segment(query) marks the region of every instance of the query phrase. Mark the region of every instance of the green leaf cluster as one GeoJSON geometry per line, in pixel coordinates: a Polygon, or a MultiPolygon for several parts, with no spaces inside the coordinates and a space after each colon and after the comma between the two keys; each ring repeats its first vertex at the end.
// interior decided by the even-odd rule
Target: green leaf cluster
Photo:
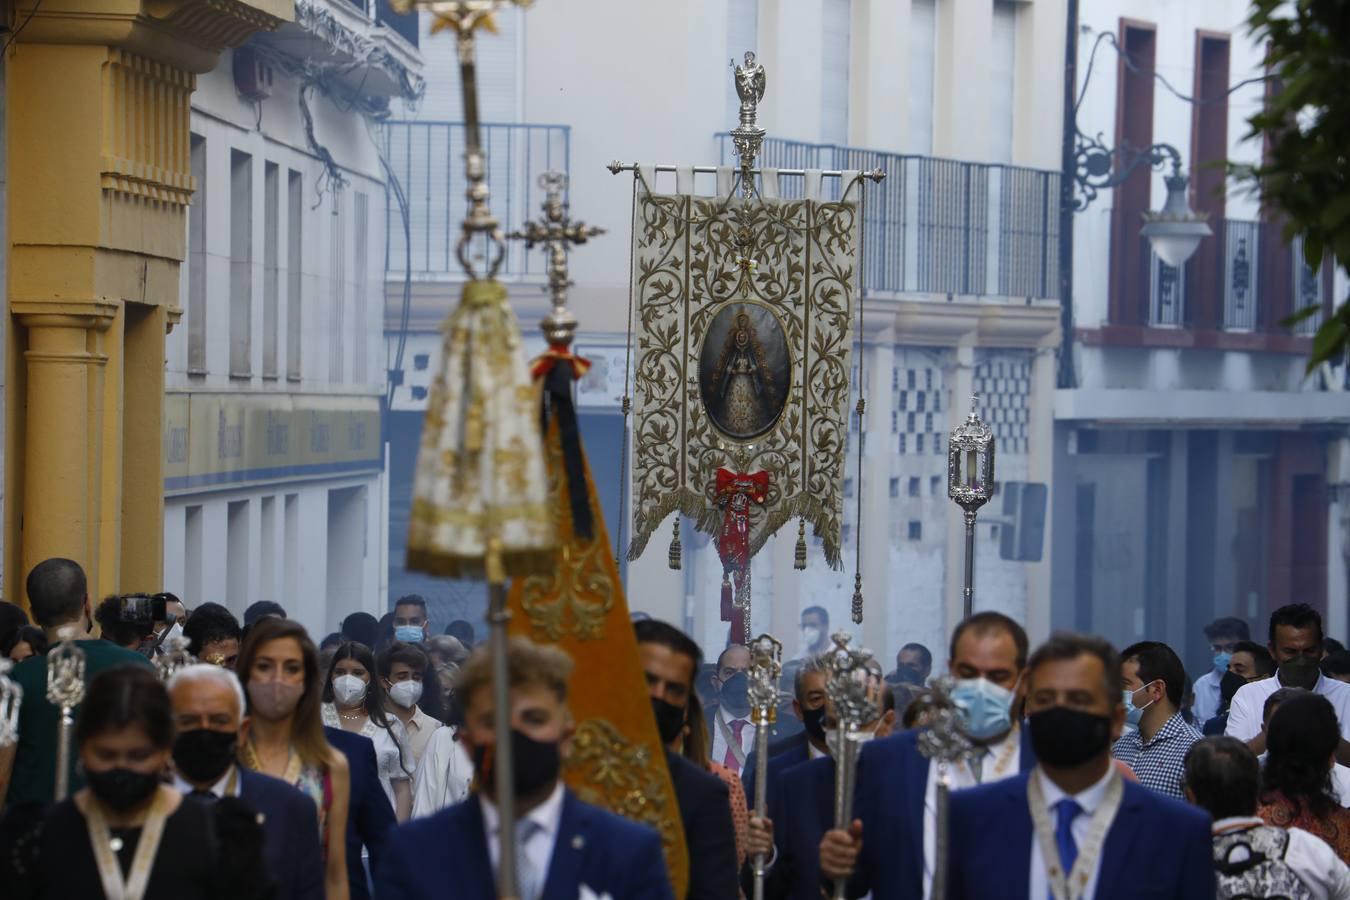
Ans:
{"type": "MultiPolygon", "coordinates": [[[[1258,189],[1263,201],[1285,217],[1284,239],[1302,235],[1305,260],[1317,271],[1325,253],[1330,251],[1339,266],[1350,266],[1350,3],[1345,0],[1254,0],[1248,20],[1251,35],[1268,49],[1267,62],[1273,79],[1264,108],[1249,118],[1250,137],[1263,139],[1268,150],[1261,165],[1232,165],[1235,176],[1258,189]]],[[[1342,297],[1334,312],[1318,331],[1307,367],[1310,372],[1323,363],[1344,359],[1350,337],[1350,303],[1342,297]]],[[[1312,308],[1299,311],[1283,323],[1289,326],[1316,313],[1312,308]]]]}

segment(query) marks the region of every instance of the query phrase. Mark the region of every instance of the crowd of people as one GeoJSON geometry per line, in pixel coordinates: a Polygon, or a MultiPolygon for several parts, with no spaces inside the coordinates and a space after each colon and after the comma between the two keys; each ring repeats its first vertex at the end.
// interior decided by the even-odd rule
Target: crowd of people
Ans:
{"type": "MultiPolygon", "coordinates": [[[[801,653],[784,666],[783,703],[765,741],[758,741],[749,688],[751,653],[733,644],[708,661],[696,641],[670,624],[635,614],[632,626],[687,848],[689,898],[729,900],[751,895],[757,857],[763,860],[765,897],[817,899],[841,886],[848,898],[969,898],[1350,898],[1350,656],[1324,633],[1317,611],[1297,603],[1274,611],[1263,646],[1240,619],[1222,618],[1205,628],[1214,668],[1191,682],[1178,655],[1164,643],[1143,640],[1119,652],[1098,637],[1060,633],[1033,649],[1022,626],[998,612],[979,612],[953,629],[942,688],[932,691],[933,653],[918,642],[901,647],[862,735],[850,824],[837,828],[834,799],[840,715],[828,692],[829,613],[813,606],[801,616],[801,653]],[[954,706],[970,751],[941,765],[930,759],[924,731],[946,701],[954,706]],[[759,745],[768,746],[762,785],[757,783],[759,745]],[[762,790],[767,814],[752,812],[762,790]]],[[[54,558],[34,567],[26,583],[33,625],[16,605],[0,604],[0,652],[15,663],[9,677],[23,690],[16,744],[0,751],[0,885],[15,898],[368,898],[495,897],[501,846],[495,783],[493,661],[464,621],[434,635],[423,598],[401,597],[384,620],[357,612],[318,643],[275,602],[255,602],[240,621],[213,602],[189,610],[173,595],[111,597],[93,607],[78,563],[54,558]],[[56,802],[60,710],[46,695],[49,653],[67,640],[82,650],[85,694],[75,714],[66,799],[56,802]],[[154,661],[184,644],[195,660],[162,679],[154,661]]],[[[658,832],[590,805],[567,788],[561,776],[577,725],[568,709],[572,662],[561,650],[516,637],[507,652],[515,809],[515,870],[521,899],[674,897],[658,832]]]]}

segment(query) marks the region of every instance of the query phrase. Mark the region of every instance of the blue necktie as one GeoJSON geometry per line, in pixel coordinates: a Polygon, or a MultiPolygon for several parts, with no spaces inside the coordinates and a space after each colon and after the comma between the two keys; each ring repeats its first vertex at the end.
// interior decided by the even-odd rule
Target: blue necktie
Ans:
{"type": "Polygon", "coordinates": [[[1066,878],[1072,870],[1077,857],[1078,849],[1072,833],[1072,823],[1083,811],[1080,805],[1071,798],[1065,798],[1056,804],[1057,820],[1055,837],[1061,865],[1066,878]]]}

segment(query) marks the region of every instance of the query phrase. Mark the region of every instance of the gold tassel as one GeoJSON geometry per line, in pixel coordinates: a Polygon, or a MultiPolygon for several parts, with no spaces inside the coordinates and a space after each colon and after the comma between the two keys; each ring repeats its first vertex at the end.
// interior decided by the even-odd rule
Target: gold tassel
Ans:
{"type": "Polygon", "coordinates": [[[852,598],[852,621],[856,624],[861,624],[863,620],[863,609],[862,576],[860,571],[855,574],[855,589],[852,598]]]}
{"type": "Polygon", "coordinates": [[[672,540],[669,547],[668,560],[669,568],[673,570],[681,570],[682,547],[680,539],[680,517],[677,515],[674,523],[672,540]]]}
{"type": "Polygon", "coordinates": [[[797,542],[795,548],[794,567],[797,571],[806,569],[807,563],[807,546],[805,540],[805,529],[804,518],[799,521],[799,530],[797,542]]]}

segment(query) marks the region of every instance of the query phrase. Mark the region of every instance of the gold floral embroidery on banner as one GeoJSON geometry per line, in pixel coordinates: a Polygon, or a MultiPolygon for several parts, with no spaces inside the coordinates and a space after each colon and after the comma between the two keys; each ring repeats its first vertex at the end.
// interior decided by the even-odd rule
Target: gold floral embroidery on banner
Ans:
{"type": "Polygon", "coordinates": [[[579,724],[565,771],[567,783],[583,801],[597,805],[630,819],[653,827],[661,836],[673,872],[678,864],[670,857],[675,848],[682,845],[676,836],[682,836],[679,812],[666,794],[664,778],[666,762],[662,753],[632,742],[611,723],[603,719],[589,719],[579,724]]]}
{"type": "Polygon", "coordinates": [[[639,192],[634,218],[635,384],[633,537],[627,556],[636,560],[654,531],[672,512],[679,511],[701,531],[715,534],[723,518],[715,497],[715,472],[720,466],[746,472],[764,470],[772,474],[768,498],[752,515],[751,554],[792,517],[809,520],[831,566],[841,568],[842,490],[848,429],[853,319],[858,285],[861,223],[856,179],[839,202],[718,198],[639,192]],[[705,407],[698,375],[704,340],[720,310],[728,304],[749,304],[769,311],[782,328],[791,365],[783,408],[770,428],[750,441],[740,441],[718,430],[705,407]]]}

